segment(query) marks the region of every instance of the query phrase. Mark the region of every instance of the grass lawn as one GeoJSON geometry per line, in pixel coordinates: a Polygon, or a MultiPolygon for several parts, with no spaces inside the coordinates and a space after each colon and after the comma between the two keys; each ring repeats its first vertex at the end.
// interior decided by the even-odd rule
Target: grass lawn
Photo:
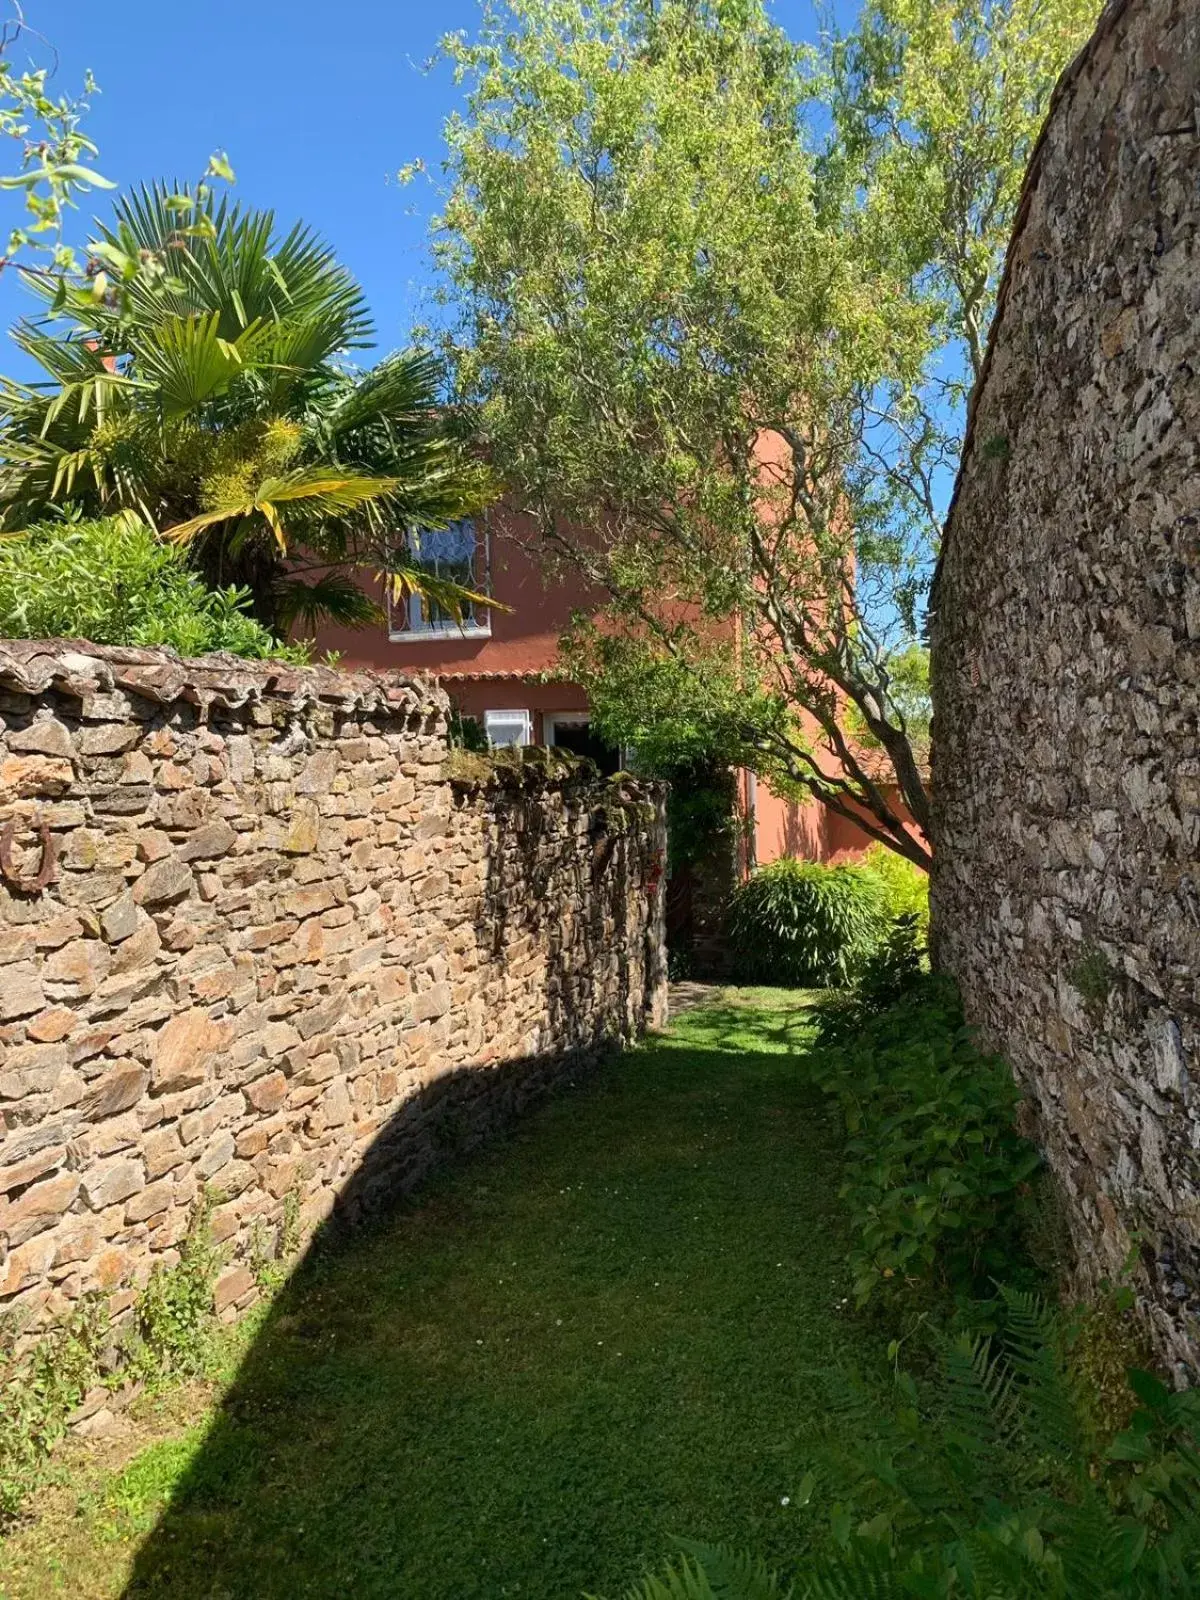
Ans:
{"type": "Polygon", "coordinates": [[[808,1029],[802,996],[733,990],[717,1007],[694,1012],[529,1120],[510,1141],[468,1161],[352,1243],[304,1264],[258,1327],[223,1398],[193,1388],[141,1423],[140,1452],[124,1466],[76,1446],[34,1520],[0,1546],[0,1593],[6,1600],[154,1596],[193,1600],[292,1600],[303,1595],[368,1600],[576,1600],[585,1591],[612,1599],[670,1548],[674,1534],[729,1542],[784,1564],[805,1547],[809,1513],[792,1505],[821,1396],[814,1372],[847,1357],[875,1365],[883,1343],[846,1313],[845,1231],[837,1199],[840,1137],[825,1098],[807,1083],[802,1054],[808,1029]]]}

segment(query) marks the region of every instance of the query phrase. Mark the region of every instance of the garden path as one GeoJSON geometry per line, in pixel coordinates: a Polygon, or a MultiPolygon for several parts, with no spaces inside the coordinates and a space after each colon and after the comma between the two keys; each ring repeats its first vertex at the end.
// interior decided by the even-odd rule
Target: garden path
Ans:
{"type": "Polygon", "coordinates": [[[169,1425],[118,1472],[102,1459],[75,1458],[64,1486],[43,1497],[39,1519],[0,1551],[0,1594],[7,1600],[165,1596],[172,1600],[502,1600],[567,1600],[586,1591],[614,1599],[681,1534],[754,1548],[775,1563],[802,1551],[810,1514],[793,1503],[821,1402],[817,1371],[858,1348],[867,1363],[879,1356],[862,1325],[845,1319],[845,1231],[837,1197],[841,1140],[827,1101],[807,1081],[802,1054],[810,1026],[802,996],[726,990],[535,1116],[508,1141],[464,1163],[371,1230],[303,1264],[262,1322],[223,1400],[174,1402],[169,1425]]]}

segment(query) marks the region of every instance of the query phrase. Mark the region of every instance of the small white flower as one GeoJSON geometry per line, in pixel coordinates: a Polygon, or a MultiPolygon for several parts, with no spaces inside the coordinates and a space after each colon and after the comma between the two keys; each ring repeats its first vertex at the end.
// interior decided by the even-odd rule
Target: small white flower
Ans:
{"type": "Polygon", "coordinates": [[[781,1499],[780,1504],[785,1507],[790,1504],[790,1496],[784,1495],[781,1499]]]}

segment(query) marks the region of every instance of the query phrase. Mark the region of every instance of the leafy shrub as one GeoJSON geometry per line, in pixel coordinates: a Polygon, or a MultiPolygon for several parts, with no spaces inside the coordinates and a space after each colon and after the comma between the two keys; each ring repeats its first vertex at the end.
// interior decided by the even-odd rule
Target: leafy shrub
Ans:
{"type": "Polygon", "coordinates": [[[882,881],[871,871],[855,865],[829,865],[783,858],[757,871],[735,892],[730,909],[729,938],[737,975],[742,982],[811,987],[844,985],[851,981],[884,935],[888,920],[887,894],[882,881]]]}
{"type": "Polygon", "coordinates": [[[1005,1063],[979,1053],[963,1020],[956,992],[944,979],[924,978],[905,999],[863,1022],[838,1044],[824,1043],[812,1057],[817,1081],[839,1100],[847,1129],[846,1174],[841,1191],[859,1242],[850,1256],[856,1297],[861,1304],[885,1290],[924,1281],[968,1292],[996,1276],[1006,1276],[1018,1255],[1024,1192],[1041,1161],[1035,1149],[1017,1133],[1014,1121],[1019,1093],[1005,1063]]]}
{"type": "Polygon", "coordinates": [[[913,863],[880,843],[875,843],[868,850],[860,863],[883,881],[886,890],[888,909],[893,917],[916,916],[923,932],[929,928],[929,876],[913,863]]]}
{"type": "Polygon", "coordinates": [[[669,945],[667,951],[667,962],[668,978],[671,983],[693,981],[696,976],[696,960],[692,949],[687,945],[669,945]]]}
{"type": "Polygon", "coordinates": [[[448,738],[451,748],[484,754],[488,753],[490,746],[485,729],[477,718],[463,713],[456,707],[452,707],[449,720],[448,738]]]}
{"type": "Polygon", "coordinates": [[[1093,1434],[1070,1371],[1063,1322],[1031,1295],[1002,1293],[999,1334],[967,1333],[938,1339],[938,1371],[934,1381],[920,1386],[908,1372],[897,1371],[893,1406],[881,1405],[878,1386],[840,1382],[831,1398],[828,1442],[795,1497],[801,1504],[826,1488],[833,1494],[828,1542],[789,1585],[749,1558],[697,1547],[660,1578],[647,1579],[627,1600],[897,1600],[956,1596],[960,1600],[1146,1600],[1195,1594],[1200,1573],[1200,1393],[1173,1393],[1146,1371],[1129,1371],[1130,1424],[1107,1445],[1093,1434]]]}
{"type": "Polygon", "coordinates": [[[825,997],[816,1015],[818,1043],[823,1046],[837,1045],[857,1037],[879,1016],[921,985],[929,970],[926,949],[910,917],[904,917],[893,923],[881,943],[863,963],[852,990],[825,997]]]}
{"type": "Polygon", "coordinates": [[[20,1356],[14,1352],[15,1330],[5,1328],[0,1336],[0,1524],[13,1519],[26,1499],[42,1480],[48,1455],[66,1432],[67,1419],[99,1377],[100,1354],[109,1334],[109,1320],[102,1298],[90,1294],[79,1301],[66,1319],[20,1356]]]}
{"type": "Polygon", "coordinates": [[[178,549],[161,541],[149,527],[132,517],[113,517],[100,520],[45,524],[19,535],[0,538],[0,636],[12,638],[84,637],[97,644],[168,645],[187,657],[223,649],[253,659],[276,657],[302,662],[308,658],[305,647],[282,644],[247,612],[248,592],[232,588],[209,591],[178,549]]]}
{"type": "Polygon", "coordinates": [[[929,967],[925,934],[917,914],[910,912],[898,916],[880,945],[865,961],[859,976],[856,993],[859,1015],[864,1021],[895,1004],[920,984],[929,967]]]}
{"type": "Polygon", "coordinates": [[[183,1376],[201,1375],[208,1370],[214,1354],[216,1330],[213,1290],[224,1259],[223,1251],[212,1239],[210,1225],[214,1196],[205,1190],[196,1203],[176,1263],[155,1268],[136,1305],[136,1342],[131,1354],[131,1366],[143,1376],[156,1376],[168,1372],[183,1376]]]}

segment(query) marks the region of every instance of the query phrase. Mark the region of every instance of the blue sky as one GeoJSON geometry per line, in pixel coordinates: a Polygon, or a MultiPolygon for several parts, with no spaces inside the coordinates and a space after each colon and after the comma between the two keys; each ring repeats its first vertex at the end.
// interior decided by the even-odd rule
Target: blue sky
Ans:
{"type": "MultiPolygon", "coordinates": [[[[458,96],[446,66],[422,72],[443,32],[475,26],[479,0],[290,0],[124,0],[116,7],[71,0],[25,0],[26,19],[57,47],[62,92],[75,91],[89,67],[100,85],[86,128],[100,148],[99,170],[123,188],[154,177],[193,178],[214,149],[225,148],[237,173],[236,197],[273,210],[284,225],[302,217],[325,237],[364,286],[378,327],[381,351],[405,344],[430,276],[424,243],[437,196],[427,181],[400,188],[393,177],[403,163],[422,157],[433,169],[442,154],[441,125],[458,96]]],[[[815,26],[810,0],[776,0],[775,17],[796,37],[812,37],[815,26]]],[[[6,328],[31,302],[12,275],[0,280],[0,315],[6,328]]],[[[0,370],[24,376],[18,354],[9,346],[0,359],[0,370]]],[[[87,213],[74,219],[80,240],[86,235],[87,213]]],[[[105,210],[105,197],[97,194],[92,210],[105,210]]]]}

